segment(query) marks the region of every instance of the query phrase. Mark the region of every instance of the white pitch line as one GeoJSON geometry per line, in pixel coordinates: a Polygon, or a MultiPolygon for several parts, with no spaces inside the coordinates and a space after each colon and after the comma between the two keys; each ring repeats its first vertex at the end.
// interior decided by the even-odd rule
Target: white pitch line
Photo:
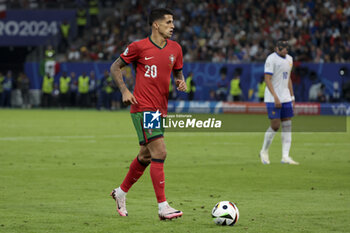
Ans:
{"type": "MultiPolygon", "coordinates": [[[[76,135],[54,136],[28,136],[0,137],[0,141],[50,141],[54,140],[58,141],[60,140],[75,139],[92,139],[94,140],[98,138],[136,138],[137,136],[133,134],[121,134],[119,135],[76,135]]],[[[227,136],[237,136],[237,133],[233,133],[227,132],[228,133],[219,132],[215,133],[193,132],[186,133],[176,132],[168,132],[170,133],[165,133],[165,137],[200,137],[198,136],[206,137],[227,136]]]]}
{"type": "Polygon", "coordinates": [[[350,146],[350,143],[340,143],[334,142],[336,143],[303,143],[304,146],[326,146],[324,147],[333,146],[350,146]]]}

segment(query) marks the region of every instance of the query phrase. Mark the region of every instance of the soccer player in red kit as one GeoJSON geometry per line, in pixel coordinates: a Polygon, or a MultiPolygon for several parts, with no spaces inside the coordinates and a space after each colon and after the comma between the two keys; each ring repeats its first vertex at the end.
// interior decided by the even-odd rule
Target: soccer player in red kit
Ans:
{"type": "Polygon", "coordinates": [[[141,40],[131,43],[115,62],[111,65],[111,73],[118,86],[121,91],[124,104],[131,104],[131,116],[138,135],[140,150],[138,155],[132,162],[128,172],[124,180],[120,186],[112,191],[111,196],[115,199],[118,213],[122,216],[129,216],[126,209],[125,196],[131,187],[142,175],[147,166],[150,164],[150,173],[158,204],[158,215],[161,220],[176,218],[182,216],[183,212],[170,207],[166,199],[164,190],[165,182],[163,165],[167,154],[163,135],[164,131],[163,127],[154,129],[145,129],[144,124],[144,113],[149,111],[156,112],[152,114],[154,118],[166,116],[168,103],[169,87],[172,71],[178,91],[185,91],[187,89],[182,72],[183,58],[181,46],[176,42],[169,40],[173,33],[174,27],[173,14],[171,10],[164,8],[158,8],[151,11],[149,17],[149,23],[152,28],[151,36],[141,40]],[[136,64],[136,82],[133,95],[127,88],[123,80],[121,68],[130,63],[136,64]]]}

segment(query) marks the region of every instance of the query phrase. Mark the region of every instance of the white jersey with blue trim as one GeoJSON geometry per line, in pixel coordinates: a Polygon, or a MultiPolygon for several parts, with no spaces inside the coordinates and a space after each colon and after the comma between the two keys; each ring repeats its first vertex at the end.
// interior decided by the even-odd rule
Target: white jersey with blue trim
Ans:
{"type": "MultiPolygon", "coordinates": [[[[286,57],[282,57],[275,52],[268,56],[266,60],[264,69],[264,73],[272,75],[271,81],[275,92],[279,99],[281,103],[291,102],[292,100],[290,92],[288,86],[290,75],[293,65],[293,58],[287,54],[286,57]]],[[[264,102],[274,102],[274,97],[270,92],[267,86],[266,87],[264,97],[264,102]]]]}

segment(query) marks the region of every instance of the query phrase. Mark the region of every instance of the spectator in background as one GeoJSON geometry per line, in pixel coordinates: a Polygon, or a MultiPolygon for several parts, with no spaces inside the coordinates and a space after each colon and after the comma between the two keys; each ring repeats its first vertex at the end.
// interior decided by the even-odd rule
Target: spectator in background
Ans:
{"type": "Polygon", "coordinates": [[[98,13],[99,15],[99,1],[97,0],[89,0],[88,5],[89,3],[89,10],[90,24],[93,26],[98,26],[99,24],[98,13]]]}
{"type": "Polygon", "coordinates": [[[52,94],[52,106],[55,107],[59,107],[60,105],[60,97],[59,84],[55,83],[54,84],[54,88],[52,94]]]}
{"type": "Polygon", "coordinates": [[[50,76],[54,77],[54,76],[56,72],[56,63],[55,59],[56,55],[56,51],[54,50],[52,45],[48,45],[45,51],[45,74],[49,74],[50,76]]]}
{"type": "Polygon", "coordinates": [[[59,97],[60,107],[65,108],[69,106],[69,92],[71,81],[71,77],[70,77],[66,74],[68,73],[64,71],[62,74],[62,75],[59,80],[59,97]]]}
{"type": "Polygon", "coordinates": [[[323,83],[319,82],[312,85],[309,90],[309,101],[314,102],[326,102],[325,89],[325,85],[323,83]]]}
{"type": "Polygon", "coordinates": [[[217,83],[217,88],[216,95],[219,101],[226,101],[227,99],[227,94],[229,86],[228,80],[226,79],[227,73],[227,69],[226,67],[222,67],[220,71],[220,79],[217,83]]]}
{"type": "Polygon", "coordinates": [[[106,70],[103,77],[101,81],[102,89],[102,93],[103,107],[106,109],[111,109],[112,100],[113,88],[113,79],[110,75],[108,71],[106,70]]]}
{"type": "Polygon", "coordinates": [[[217,101],[216,92],[214,90],[210,90],[209,95],[209,101],[217,101]]]}
{"type": "Polygon", "coordinates": [[[81,56],[80,61],[90,61],[91,59],[90,53],[86,46],[84,46],[80,48],[80,52],[81,56]]]}
{"type": "Polygon", "coordinates": [[[342,94],[344,101],[350,102],[350,81],[347,81],[343,86],[342,90],[342,94]]]}
{"type": "Polygon", "coordinates": [[[264,80],[264,76],[263,75],[260,79],[260,81],[257,85],[257,90],[258,90],[257,94],[259,99],[259,102],[264,102],[264,94],[266,86],[266,84],[264,80]]]}
{"type": "Polygon", "coordinates": [[[90,106],[95,108],[97,104],[97,83],[96,76],[94,71],[91,71],[90,74],[89,92],[89,96],[90,104],[89,104],[90,106]]]}
{"type": "Polygon", "coordinates": [[[52,97],[54,86],[54,78],[49,74],[51,73],[47,73],[43,78],[42,87],[42,107],[46,108],[52,106],[52,97]]]}
{"type": "Polygon", "coordinates": [[[194,99],[194,96],[196,89],[195,83],[193,79],[193,73],[191,72],[190,71],[186,80],[187,88],[187,90],[186,91],[188,95],[188,100],[191,101],[194,99]]]}
{"type": "Polygon", "coordinates": [[[30,81],[28,77],[22,72],[21,72],[18,79],[18,83],[21,94],[22,102],[22,108],[31,108],[29,93],[30,87],[30,81]]]}
{"type": "Polygon", "coordinates": [[[54,60],[56,54],[55,50],[54,50],[52,45],[48,45],[45,51],[45,59],[46,61],[50,61],[54,60]]]}
{"type": "Polygon", "coordinates": [[[84,36],[84,32],[87,24],[87,12],[85,8],[79,7],[77,10],[76,15],[78,31],[77,38],[82,37],[84,36]]]}
{"type": "Polygon", "coordinates": [[[333,82],[333,93],[330,99],[331,102],[339,102],[340,100],[340,90],[339,83],[337,82],[333,82]]]}
{"type": "Polygon", "coordinates": [[[73,107],[77,106],[77,101],[78,81],[75,72],[71,72],[70,90],[69,94],[70,102],[70,106],[73,107]]]}
{"type": "Polygon", "coordinates": [[[134,90],[135,78],[132,73],[131,67],[129,66],[127,66],[123,68],[122,72],[123,76],[125,79],[125,83],[128,89],[132,92],[134,90]]]}
{"type": "MultiPolygon", "coordinates": [[[[324,4],[313,1],[307,4],[300,1],[254,1],[254,5],[249,1],[215,1],[215,5],[210,1],[188,1],[184,4],[174,2],[177,9],[177,14],[182,16],[176,22],[175,39],[181,40],[183,47],[185,61],[207,61],[235,63],[264,61],[270,50],[273,46],[272,42],[282,37],[291,38],[290,42],[294,52],[294,61],[310,61],[323,60],[332,62],[346,58],[344,62],[349,61],[348,38],[347,34],[349,30],[350,6],[346,1],[339,1],[336,14],[329,6],[329,0],[324,4]],[[317,3],[317,8],[313,7],[317,3]],[[241,13],[243,8],[245,13],[241,13]]],[[[135,39],[143,38],[148,32],[145,26],[146,22],[138,20],[154,6],[165,3],[158,1],[150,1],[148,5],[142,5],[135,1],[117,1],[114,12],[106,15],[97,27],[92,27],[92,38],[96,35],[101,36],[101,40],[96,40],[89,45],[91,39],[83,42],[82,46],[86,46],[90,49],[93,45],[102,44],[105,56],[99,56],[99,60],[111,60],[121,53],[125,46],[135,39]]]]}
{"type": "Polygon", "coordinates": [[[78,84],[79,106],[82,108],[87,108],[89,103],[89,87],[90,77],[86,75],[86,72],[83,72],[81,76],[79,76],[78,80],[78,84]]]}
{"type": "Polygon", "coordinates": [[[103,77],[98,78],[97,83],[96,89],[97,99],[97,104],[96,106],[97,110],[101,110],[103,107],[103,103],[104,105],[103,100],[104,102],[103,97],[104,97],[103,90],[103,80],[105,75],[107,75],[108,77],[109,73],[108,70],[105,70],[103,75],[101,76],[103,77]]]}
{"type": "Polygon", "coordinates": [[[116,85],[113,79],[112,80],[112,85],[113,91],[112,95],[111,110],[119,110],[121,107],[122,99],[122,95],[119,89],[116,85]]]}
{"type": "Polygon", "coordinates": [[[169,100],[175,100],[176,98],[176,91],[174,87],[174,82],[172,78],[171,77],[169,84],[169,100]]]}
{"type": "Polygon", "coordinates": [[[11,94],[13,87],[13,83],[12,72],[10,71],[8,71],[6,76],[5,76],[2,84],[3,88],[3,93],[2,97],[1,106],[6,107],[11,107],[11,94]]]}
{"type": "Polygon", "coordinates": [[[4,92],[3,83],[5,79],[5,75],[4,77],[3,73],[0,72],[0,107],[2,107],[2,100],[4,92]]]}
{"type": "Polygon", "coordinates": [[[79,51],[77,50],[75,46],[72,46],[70,49],[69,53],[68,51],[68,55],[67,57],[68,61],[79,61],[81,56],[79,51]]]}
{"type": "Polygon", "coordinates": [[[239,72],[235,71],[235,73],[233,79],[231,80],[230,87],[230,94],[233,102],[234,101],[240,101],[241,99],[242,91],[241,89],[240,76],[239,72]]]}
{"type": "MultiPolygon", "coordinates": [[[[135,78],[132,72],[131,66],[125,66],[122,70],[122,72],[126,86],[132,93],[134,89],[135,79],[135,78]]],[[[125,107],[122,102],[121,100],[121,107],[125,107]]],[[[120,91],[118,87],[117,89],[119,91],[120,91]]],[[[175,92],[175,97],[176,95],[176,90],[175,92]]],[[[170,88],[170,83],[169,86],[170,88]]]]}
{"type": "Polygon", "coordinates": [[[59,50],[61,53],[65,53],[69,46],[69,42],[70,26],[69,22],[66,20],[65,20],[61,23],[60,27],[60,31],[61,37],[59,46],[59,50]]]}

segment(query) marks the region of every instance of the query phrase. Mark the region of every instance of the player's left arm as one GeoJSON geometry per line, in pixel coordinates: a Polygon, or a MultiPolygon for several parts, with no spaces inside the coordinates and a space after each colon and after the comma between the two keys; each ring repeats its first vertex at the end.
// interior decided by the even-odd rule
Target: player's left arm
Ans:
{"type": "Polygon", "coordinates": [[[173,70],[173,74],[175,81],[176,87],[177,85],[177,90],[180,91],[185,92],[187,90],[187,86],[183,75],[182,69],[180,70],[173,70]]]}
{"type": "Polygon", "coordinates": [[[293,88],[291,77],[291,74],[293,67],[290,72],[288,86],[289,92],[290,90],[290,94],[292,98],[293,107],[294,106],[295,100],[293,88]]]}

